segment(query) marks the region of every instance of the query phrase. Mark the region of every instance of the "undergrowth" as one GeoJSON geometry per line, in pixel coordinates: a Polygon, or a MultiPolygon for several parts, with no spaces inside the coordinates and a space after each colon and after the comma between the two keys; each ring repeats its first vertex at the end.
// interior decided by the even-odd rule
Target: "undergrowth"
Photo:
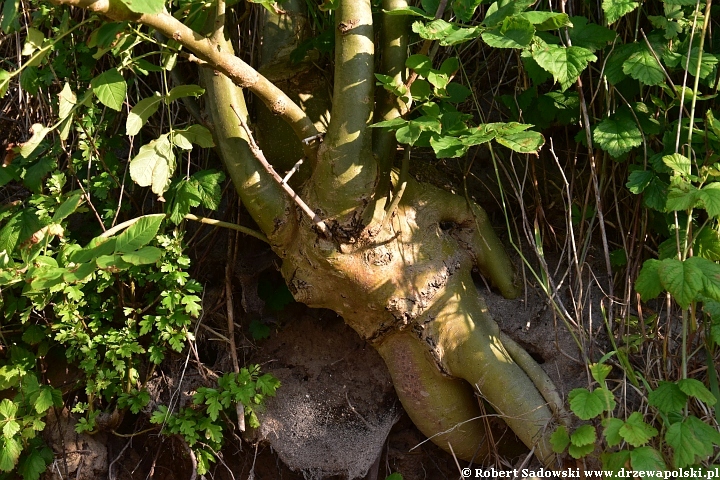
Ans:
{"type": "MultiPolygon", "coordinates": [[[[411,55],[406,66],[418,76],[408,87],[378,74],[378,84],[413,105],[407,115],[375,126],[395,129],[399,143],[432,150],[437,158],[462,158],[494,139],[509,149],[490,148],[513,241],[533,250],[539,262],[527,260],[527,268],[577,342],[581,360],[587,367],[589,384],[568,394],[575,428],[560,427],[552,437],[555,450],[590,464],[600,462],[606,470],[664,470],[717,465],[720,451],[718,365],[720,335],[720,125],[718,103],[720,45],[719,10],[709,1],[673,0],[654,2],[604,0],[600,10],[580,2],[556,5],[528,0],[454,1],[443,18],[435,18],[439,0],[424,0],[392,14],[412,16],[415,39],[448,48],[411,55]],[[583,299],[590,287],[604,290],[604,325],[592,327],[583,299]],[[557,170],[550,194],[530,167],[541,160],[557,170]],[[558,280],[545,261],[545,251],[554,246],[562,253],[565,271],[558,280]],[[562,221],[555,225],[545,210],[550,203],[562,206],[562,221]],[[571,309],[558,298],[562,287],[572,291],[571,309]],[[535,152],[546,141],[538,160],[515,152],[535,152]],[[601,332],[610,340],[608,346],[595,342],[601,332]]],[[[0,471],[36,480],[54,458],[40,437],[49,409],[67,407],[78,417],[78,432],[115,431],[119,424],[98,424],[102,413],[148,414],[156,429],[183,437],[196,458],[198,473],[205,473],[223,445],[224,432],[238,422],[257,426],[256,412],[278,387],[278,381],[251,365],[220,375],[196,390],[189,405],[151,405],[147,383],[171,356],[191,354],[202,313],[203,286],[191,278],[187,222],[211,220],[190,214],[192,210],[211,216],[223,202],[224,177],[199,150],[215,146],[210,130],[180,109],[191,109],[204,90],[196,85],[174,85],[171,76],[184,54],[173,39],[156,38],[145,29],[123,22],[109,23],[37,0],[26,3],[4,0],[1,21],[0,97],[5,158],[0,174],[3,196],[0,211],[0,308],[3,314],[0,356],[0,471]],[[48,361],[59,358],[77,372],[71,386],[46,374],[48,361]]],[[[205,22],[202,2],[182,1],[169,5],[192,26],[205,22]]],[[[321,32],[302,48],[329,50],[323,11],[313,10],[321,32]]],[[[270,331],[255,324],[259,339],[270,331]]]]}

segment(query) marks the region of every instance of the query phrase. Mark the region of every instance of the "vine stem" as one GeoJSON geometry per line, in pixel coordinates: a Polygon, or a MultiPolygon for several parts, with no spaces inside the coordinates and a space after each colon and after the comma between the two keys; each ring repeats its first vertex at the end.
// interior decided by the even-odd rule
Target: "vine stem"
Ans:
{"type": "Polygon", "coordinates": [[[302,210],[309,216],[313,223],[322,233],[328,237],[332,236],[330,231],[324,222],[297,194],[283,179],[268,162],[263,153],[255,141],[247,124],[235,107],[234,105],[229,105],[237,117],[242,127],[245,131],[248,137],[250,149],[253,155],[260,163],[266,171],[302,210]]]}

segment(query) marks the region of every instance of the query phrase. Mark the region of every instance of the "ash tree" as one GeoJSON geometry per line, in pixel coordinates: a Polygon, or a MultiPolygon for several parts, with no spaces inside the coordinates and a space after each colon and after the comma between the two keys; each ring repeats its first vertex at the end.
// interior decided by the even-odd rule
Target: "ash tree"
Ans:
{"type": "MultiPolygon", "coordinates": [[[[506,297],[517,297],[520,285],[514,268],[484,211],[466,198],[414,180],[408,173],[412,147],[432,148],[438,158],[461,157],[472,147],[493,141],[520,153],[535,154],[543,144],[542,136],[521,123],[477,123],[455,107],[472,92],[453,79],[461,73],[457,58],[435,61],[436,46],[451,46],[481,38],[488,46],[544,53],[539,33],[568,26],[567,14],[528,11],[531,1],[497,1],[480,13],[476,0],[422,1],[417,7],[402,0],[337,0],[324,4],[334,20],[329,32],[334,41],[331,102],[326,115],[311,111],[312,102],[289,91],[281,75],[262,74],[235,55],[227,34],[230,5],[221,0],[207,3],[154,0],[54,0],[55,6],[40,4],[39,11],[59,16],[48,38],[37,29],[27,28],[26,53],[35,68],[82,23],[97,28],[87,43],[118,56],[118,65],[94,76],[81,92],[72,77],[58,96],[57,111],[47,123],[33,125],[32,136],[15,149],[21,162],[37,161],[38,153],[53,135],[65,140],[83,108],[129,111],[122,134],[133,143],[126,165],[136,188],[149,187],[163,214],[148,215],[117,225],[115,216],[95,212],[106,233],[76,253],[62,251],[42,265],[22,251],[62,235],[54,226],[90,199],[85,191],[55,200],[62,206],[51,219],[38,221],[3,240],[5,266],[33,265],[34,277],[25,271],[3,278],[4,285],[23,279],[37,295],[83,283],[96,276],[159,263],[164,249],[147,245],[162,225],[192,218],[191,207],[216,206],[217,174],[188,178],[180,167],[180,152],[197,147],[215,148],[247,211],[282,262],[282,273],[294,298],[310,307],[333,309],[384,358],[404,408],[421,431],[441,447],[466,460],[484,458],[491,448],[482,415],[490,407],[547,466],[555,461],[548,435],[561,416],[561,402],[553,384],[526,352],[500,331],[470,277],[475,267],[506,297]],[[172,73],[176,82],[183,81],[176,64],[197,69],[202,87],[178,84],[167,93],[128,100],[128,85],[150,70],[172,73]],[[159,107],[182,98],[198,124],[171,130],[149,141],[140,132],[159,107]],[[275,171],[289,170],[287,152],[300,152],[304,161],[289,182],[275,171]],[[256,120],[248,118],[246,95],[253,95],[266,106],[256,120]],[[153,55],[153,44],[162,46],[162,55],[153,55]],[[205,111],[194,110],[198,94],[205,111]],[[403,156],[393,168],[399,145],[403,156]],[[421,41],[409,47],[411,34],[421,41]]],[[[295,37],[288,16],[305,4],[263,2],[276,34],[265,28],[266,49],[280,51],[274,37],[295,37]]],[[[159,327],[155,340],[181,349],[187,323],[168,334],[159,327]]],[[[143,394],[131,388],[113,394],[126,396],[120,406],[131,409],[143,394]]],[[[43,177],[53,170],[52,164],[43,170],[17,169],[17,180],[43,177]]],[[[305,75],[312,75],[311,51],[295,48],[305,75]]],[[[0,70],[2,94],[23,69],[0,70]]],[[[583,57],[563,79],[569,86],[589,60],[583,57]]],[[[3,29],[17,21],[10,6],[3,15],[3,29]]],[[[181,248],[165,237],[162,248],[181,248]]],[[[141,326],[139,338],[152,330],[141,326]]]]}

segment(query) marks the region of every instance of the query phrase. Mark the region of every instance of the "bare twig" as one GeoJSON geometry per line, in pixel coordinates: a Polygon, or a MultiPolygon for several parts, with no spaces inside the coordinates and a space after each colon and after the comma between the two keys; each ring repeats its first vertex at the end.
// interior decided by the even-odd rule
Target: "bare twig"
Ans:
{"type": "MultiPolygon", "coordinates": [[[[240,371],[239,365],[234,337],[234,313],[232,291],[232,287],[233,265],[235,261],[233,253],[233,247],[232,236],[228,234],[228,259],[225,271],[225,280],[227,320],[228,330],[229,348],[233,366],[233,370],[238,375],[240,371]]],[[[238,420],[238,428],[241,432],[245,432],[245,422],[244,405],[239,400],[236,405],[238,420]]]]}
{"type": "Polygon", "coordinates": [[[240,124],[245,131],[248,137],[248,141],[251,151],[255,157],[260,163],[266,171],[283,189],[290,197],[311,219],[315,226],[327,237],[331,237],[331,233],[322,219],[313,211],[309,207],[279,175],[265,157],[262,151],[257,145],[247,124],[239,113],[234,105],[229,105],[239,120],[240,124]]]}

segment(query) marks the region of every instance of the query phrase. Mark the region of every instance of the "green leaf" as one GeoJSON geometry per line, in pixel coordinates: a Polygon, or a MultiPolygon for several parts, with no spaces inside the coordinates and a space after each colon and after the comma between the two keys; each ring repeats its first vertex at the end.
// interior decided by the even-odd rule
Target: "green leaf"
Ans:
{"type": "Polygon", "coordinates": [[[685,406],[688,398],[686,394],[680,390],[677,384],[671,382],[661,381],[656,389],[651,392],[648,396],[648,403],[653,406],[657,407],[662,413],[680,412],[685,406]]]}
{"type": "Polygon", "coordinates": [[[684,176],[690,176],[691,172],[691,163],[690,159],[678,153],[673,154],[664,156],[662,158],[663,163],[671,169],[675,173],[684,176]]]}
{"type": "Polygon", "coordinates": [[[618,432],[628,443],[634,447],[639,447],[646,444],[649,440],[658,434],[657,430],[643,421],[642,413],[638,412],[633,412],[618,432]]]}
{"type": "Polygon", "coordinates": [[[533,25],[537,31],[545,31],[556,30],[565,27],[572,27],[573,24],[566,14],[546,11],[536,11],[527,11],[519,13],[515,16],[523,17],[533,25]]]}
{"type": "Polygon", "coordinates": [[[649,446],[644,446],[630,450],[630,463],[633,470],[637,472],[651,472],[649,471],[662,472],[667,471],[667,467],[660,452],[649,446]]]}
{"type": "Polygon", "coordinates": [[[35,211],[36,210],[26,208],[14,215],[8,220],[0,231],[0,252],[6,251],[10,256],[17,246],[22,244],[28,240],[43,227],[35,211]]]}
{"type": "MultiPolygon", "coordinates": [[[[707,51],[703,51],[700,66],[699,78],[704,79],[713,72],[718,63],[718,57],[707,51]]],[[[698,66],[698,62],[700,51],[699,47],[694,47],[691,51],[689,62],[686,55],[681,56],[681,65],[685,66],[688,63],[688,71],[691,75],[695,76],[698,66]]]]}
{"type": "Polygon", "coordinates": [[[122,4],[123,3],[132,11],[137,13],[152,14],[157,14],[163,11],[164,4],[164,0],[122,0],[122,4]]]}
{"type": "Polygon", "coordinates": [[[41,386],[37,396],[34,401],[34,407],[37,413],[45,413],[52,405],[58,406],[62,405],[62,395],[60,391],[47,385],[41,386]]]}
{"type": "Polygon", "coordinates": [[[59,103],[58,108],[58,118],[62,120],[66,118],[71,114],[73,109],[77,103],[77,96],[72,90],[68,82],[66,82],[63,89],[58,96],[59,103]]]}
{"type": "MultiPolygon", "coordinates": [[[[10,73],[4,69],[0,69],[0,98],[3,98],[9,89],[10,81],[12,77],[10,73]]],[[[6,0],[6,4],[10,3],[14,0],[6,0]]]]}
{"type": "Polygon", "coordinates": [[[255,340],[261,340],[269,338],[271,330],[269,326],[257,319],[253,319],[250,323],[248,327],[252,337],[255,340]]]}
{"type": "Polygon", "coordinates": [[[27,141],[22,144],[21,143],[20,154],[22,157],[27,158],[32,154],[48,133],[52,131],[52,128],[45,127],[44,125],[37,123],[31,126],[30,130],[32,134],[31,138],[27,141]]]}
{"type": "Polygon", "coordinates": [[[571,443],[570,447],[568,448],[568,452],[570,456],[576,459],[582,458],[592,453],[595,449],[595,445],[591,444],[580,446],[575,445],[571,443]]]}
{"type": "Polygon", "coordinates": [[[639,7],[639,3],[631,0],[603,0],[602,4],[602,8],[605,14],[608,25],[615,22],[625,15],[633,11],[639,7]]]}
{"type": "Polygon", "coordinates": [[[416,7],[408,6],[409,7],[398,8],[391,10],[382,10],[387,15],[395,16],[400,15],[405,15],[416,16],[431,20],[434,18],[434,15],[430,15],[426,13],[421,9],[416,7]]]}
{"type": "Polygon", "coordinates": [[[665,436],[666,442],[674,449],[673,462],[675,468],[683,468],[696,464],[696,457],[704,457],[708,455],[708,450],[712,454],[712,445],[705,445],[696,435],[692,425],[687,420],[694,417],[690,417],[684,421],[672,424],[668,429],[665,436]]]}
{"type": "Polygon", "coordinates": [[[688,378],[680,380],[677,384],[679,389],[688,396],[692,396],[705,403],[709,406],[714,406],[717,402],[717,400],[713,394],[705,387],[703,383],[696,379],[688,378]]]}
{"type": "Polygon", "coordinates": [[[535,28],[532,23],[524,17],[518,16],[506,17],[500,26],[486,31],[482,33],[482,38],[485,43],[492,47],[499,48],[523,48],[528,46],[533,38],[535,33],[535,28]]]}
{"type": "MultiPolygon", "coordinates": [[[[2,11],[2,20],[0,24],[0,28],[4,33],[9,34],[20,28],[19,23],[17,20],[19,8],[19,0],[5,0],[2,11]]],[[[2,90],[0,87],[0,94],[2,90]]]]}
{"type": "Polygon", "coordinates": [[[47,466],[52,460],[53,456],[50,450],[49,461],[48,462],[47,448],[45,452],[34,449],[20,459],[18,467],[18,472],[23,478],[23,480],[38,480],[41,474],[46,470],[47,466]]]}
{"type": "Polygon", "coordinates": [[[14,469],[22,450],[22,446],[20,442],[13,438],[0,437],[0,471],[10,472],[14,469]]]}
{"type": "Polygon", "coordinates": [[[662,260],[658,269],[658,274],[662,285],[675,299],[678,304],[683,308],[687,308],[697,297],[704,287],[702,271],[692,262],[683,262],[677,259],[668,259],[662,260]]]}
{"type": "Polygon", "coordinates": [[[570,18],[572,27],[569,31],[570,39],[573,46],[583,47],[593,52],[604,48],[609,43],[613,41],[617,35],[614,31],[595,23],[589,23],[587,18],[580,16],[575,16],[570,18]]]}
{"type": "Polygon", "coordinates": [[[655,173],[651,170],[635,170],[630,173],[626,187],[634,194],[639,194],[643,192],[653,179],[655,177],[655,173]]]}
{"type": "Polygon", "coordinates": [[[507,147],[516,152],[523,153],[537,153],[544,143],[544,137],[539,132],[533,131],[525,131],[517,133],[505,135],[498,134],[494,139],[499,143],[507,147]]]}
{"type": "Polygon", "coordinates": [[[124,254],[121,256],[122,260],[133,265],[155,264],[162,256],[162,250],[153,246],[147,246],[133,252],[124,254]]]}
{"type": "Polygon", "coordinates": [[[567,448],[570,443],[570,438],[567,430],[564,425],[559,425],[550,437],[550,441],[552,448],[555,453],[562,453],[567,448]]]}
{"type": "Polygon", "coordinates": [[[503,21],[507,17],[525,11],[528,7],[534,3],[534,0],[499,0],[490,5],[487,10],[486,15],[482,23],[488,27],[493,27],[503,21]]]}
{"type": "Polygon", "coordinates": [[[79,205],[82,198],[82,194],[75,194],[66,200],[55,212],[51,220],[55,223],[59,222],[67,217],[75,211],[79,205]]]}
{"type": "MultiPolygon", "coordinates": [[[[401,126],[405,125],[408,121],[400,117],[396,117],[396,118],[389,120],[378,122],[369,126],[372,128],[381,128],[396,129],[401,126]]],[[[430,95],[430,90],[428,86],[427,94],[430,95]]],[[[413,87],[417,82],[417,81],[413,83],[413,87]]]]}
{"type": "Polygon", "coordinates": [[[603,384],[603,383],[609,374],[612,369],[612,367],[603,363],[594,363],[589,366],[590,372],[592,376],[599,384],[603,384]]]}
{"type": "Polygon", "coordinates": [[[589,62],[593,62],[598,59],[591,51],[585,48],[573,46],[571,47],[566,47],[559,45],[553,45],[541,42],[532,49],[532,57],[537,63],[541,67],[552,74],[556,82],[560,83],[561,89],[564,91],[572,85],[587,66],[589,62]]]}
{"type": "Polygon", "coordinates": [[[256,389],[260,391],[263,395],[270,396],[275,396],[277,390],[281,385],[280,381],[277,378],[270,374],[265,374],[257,378],[256,385],[256,389]]]}
{"type": "Polygon", "coordinates": [[[664,72],[658,62],[645,45],[643,48],[630,55],[624,63],[623,68],[623,72],[646,85],[659,85],[665,82],[664,72]]]}
{"type": "Polygon", "coordinates": [[[421,76],[426,77],[432,68],[432,63],[430,59],[425,55],[415,54],[408,57],[406,61],[406,66],[416,72],[421,76]]]}
{"type": "Polygon", "coordinates": [[[638,43],[629,43],[625,44],[622,44],[616,47],[606,62],[605,73],[609,82],[614,85],[619,83],[626,78],[626,74],[624,72],[624,66],[627,59],[633,54],[643,49],[642,45],[638,43]]]}
{"type": "Polygon", "coordinates": [[[165,216],[164,214],[154,214],[141,217],[127,229],[117,236],[114,251],[116,253],[129,253],[139,249],[154,239],[165,216]]]}
{"type": "Polygon", "coordinates": [[[577,446],[582,446],[594,444],[596,442],[597,436],[595,428],[591,425],[586,424],[579,427],[574,431],[570,437],[571,444],[577,446]]]}
{"type": "Polygon", "coordinates": [[[699,191],[698,196],[699,200],[703,203],[706,210],[709,216],[717,218],[720,217],[720,182],[714,182],[706,185],[699,191]]]}
{"type": "Polygon", "coordinates": [[[417,140],[422,132],[418,124],[413,122],[409,122],[408,124],[404,126],[399,128],[396,132],[396,138],[399,143],[404,144],[413,145],[417,140]]]}
{"type": "Polygon", "coordinates": [[[613,418],[605,418],[602,423],[604,430],[603,435],[605,436],[608,446],[612,447],[618,445],[622,442],[623,438],[620,434],[620,429],[626,424],[621,419],[613,418]]]}
{"type": "Polygon", "coordinates": [[[14,420],[8,420],[5,424],[2,429],[3,436],[7,438],[13,437],[16,433],[20,431],[20,426],[18,422],[14,420]]]}
{"type": "Polygon", "coordinates": [[[172,195],[172,199],[170,209],[170,219],[173,223],[178,224],[184,219],[185,215],[189,213],[192,208],[199,206],[202,200],[201,196],[199,192],[197,183],[191,180],[181,179],[176,186],[171,189],[172,195]]]}
{"type": "Polygon", "coordinates": [[[679,177],[672,177],[667,193],[666,210],[671,211],[683,211],[691,209],[697,205],[700,195],[700,191],[691,183],[679,177]]]}
{"type": "Polygon", "coordinates": [[[117,69],[112,69],[102,73],[91,80],[91,84],[94,93],[100,102],[108,107],[117,111],[120,111],[124,102],[126,94],[127,86],[123,77],[117,69]]]}
{"type": "Polygon", "coordinates": [[[615,407],[615,401],[611,392],[603,388],[599,388],[591,392],[583,388],[579,388],[571,391],[569,395],[569,401],[571,409],[581,420],[588,420],[596,417],[604,411],[612,411],[615,407]]]}
{"type": "Polygon", "coordinates": [[[465,154],[467,150],[467,148],[458,138],[450,136],[442,136],[440,137],[433,137],[430,139],[430,143],[438,159],[439,158],[452,158],[459,157],[465,154]]]}
{"type": "Polygon", "coordinates": [[[201,96],[205,93],[205,89],[197,85],[191,84],[187,85],[180,85],[171,89],[166,96],[165,101],[168,105],[172,102],[181,98],[190,96],[197,97],[201,96]]]}
{"type": "Polygon", "coordinates": [[[159,93],[155,92],[153,96],[145,98],[138,102],[129,112],[126,122],[126,134],[132,136],[137,135],[150,117],[156,112],[163,98],[159,93]]]}
{"type": "Polygon", "coordinates": [[[617,158],[642,144],[642,134],[637,124],[632,116],[626,108],[621,108],[612,116],[605,119],[597,125],[593,133],[593,138],[603,150],[607,151],[612,156],[617,158]]]}
{"type": "Polygon", "coordinates": [[[130,161],[130,172],[131,178],[141,187],[150,186],[153,192],[160,196],[167,190],[170,178],[175,168],[175,158],[167,134],[165,134],[147,144],[142,146],[137,155],[130,161]]]}
{"type": "Polygon", "coordinates": [[[175,145],[185,150],[192,150],[192,144],[196,144],[202,148],[211,148],[215,146],[211,133],[206,127],[199,125],[192,125],[182,130],[176,130],[173,139],[175,145]]]}

